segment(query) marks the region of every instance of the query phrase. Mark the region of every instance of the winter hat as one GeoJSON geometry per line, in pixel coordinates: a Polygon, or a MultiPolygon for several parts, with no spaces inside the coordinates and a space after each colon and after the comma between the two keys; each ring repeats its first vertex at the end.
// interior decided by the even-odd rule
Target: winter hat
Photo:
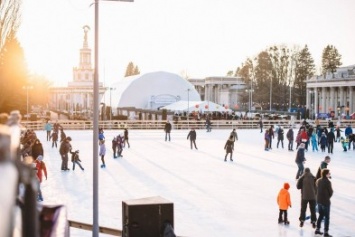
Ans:
{"type": "Polygon", "coordinates": [[[308,167],[306,168],[305,169],[305,173],[310,173],[310,169],[308,167]]]}
{"type": "Polygon", "coordinates": [[[291,187],[290,186],[288,183],[284,183],[284,189],[288,189],[287,190],[291,187]]]}

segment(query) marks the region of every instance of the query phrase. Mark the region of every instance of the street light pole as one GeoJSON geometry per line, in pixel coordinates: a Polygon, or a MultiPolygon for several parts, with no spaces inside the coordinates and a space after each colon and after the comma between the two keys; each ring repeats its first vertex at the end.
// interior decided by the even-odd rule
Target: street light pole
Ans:
{"type": "Polygon", "coordinates": [[[187,115],[188,129],[189,127],[189,95],[190,89],[187,89],[188,97],[188,102],[187,115]]]}
{"type": "Polygon", "coordinates": [[[26,116],[27,114],[26,119],[28,123],[29,115],[29,90],[33,89],[33,87],[28,85],[24,86],[23,85],[23,89],[27,90],[26,91],[26,111],[27,109],[26,114],[27,112],[26,116]]]}
{"type": "MultiPolygon", "coordinates": [[[[93,237],[99,237],[99,229],[98,216],[99,212],[98,205],[98,134],[99,126],[98,128],[99,108],[99,77],[98,73],[99,69],[99,0],[95,0],[94,5],[95,3],[95,66],[94,75],[93,92],[93,96],[94,100],[93,105],[94,109],[93,114],[93,226],[92,230],[93,232],[93,237]]],[[[115,1],[128,2],[132,2],[135,0],[117,0],[115,1]]],[[[112,1],[114,0],[107,0],[112,1]]]]}
{"type": "Polygon", "coordinates": [[[111,98],[111,94],[112,90],[116,90],[116,88],[111,88],[110,86],[109,90],[110,88],[110,120],[112,120],[112,107],[111,98]]]}

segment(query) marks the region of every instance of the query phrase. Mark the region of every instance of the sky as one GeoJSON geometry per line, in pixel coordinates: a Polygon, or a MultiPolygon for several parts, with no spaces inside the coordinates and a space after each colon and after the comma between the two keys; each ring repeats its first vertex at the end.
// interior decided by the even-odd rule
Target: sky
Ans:
{"type": "MultiPolygon", "coordinates": [[[[237,129],[238,137],[233,155],[233,161],[224,162],[225,151],[223,147],[232,129],[213,129],[208,134],[204,128],[196,129],[197,135],[196,143],[198,150],[191,150],[189,140],[186,140],[188,129],[177,129],[174,125],[171,134],[171,142],[164,141],[164,130],[141,130],[129,129],[129,138],[130,148],[124,148],[121,158],[114,159],[110,141],[113,137],[123,133],[122,129],[104,129],[107,151],[105,157],[106,168],[99,168],[98,200],[99,216],[99,225],[106,227],[122,230],[122,201],[159,196],[174,203],[174,229],[177,236],[202,237],[253,237],[257,236],[278,237],[315,237],[310,221],[306,221],[303,228],[298,227],[301,204],[301,192],[296,187],[295,176],[298,168],[294,161],[296,152],[289,152],[287,148],[288,142],[284,141],[284,149],[276,147],[277,137],[272,142],[272,150],[264,152],[264,134],[258,129],[237,129]],[[285,182],[289,182],[292,207],[288,211],[289,227],[277,223],[279,210],[276,200],[277,195],[285,182]]],[[[88,149],[88,145],[92,143],[92,130],[68,130],[64,132],[73,139],[71,143],[74,150],[80,150],[79,154],[84,171],[80,170],[78,166],[73,170],[64,172],[60,170],[61,162],[58,148],[51,148],[51,141],[46,141],[46,131],[35,131],[44,148],[44,161],[47,167],[48,179],[43,181],[41,185],[45,205],[65,205],[67,209],[68,219],[85,223],[92,223],[93,215],[93,197],[92,193],[93,173],[93,156],[92,149],[88,149]]],[[[343,152],[340,143],[334,143],[334,155],[330,154],[331,160],[328,167],[332,175],[331,181],[334,193],[331,199],[330,223],[329,234],[338,237],[355,237],[354,215],[355,211],[355,178],[354,173],[355,167],[354,150],[343,152]]],[[[305,164],[314,175],[327,153],[314,151],[310,148],[305,155],[307,160],[305,164]]],[[[71,228],[70,237],[86,237],[93,236],[90,232],[71,228]]],[[[299,128],[295,127],[293,132],[297,132],[299,128]]],[[[72,170],[72,161],[68,167],[72,170]]],[[[98,160],[100,166],[102,160],[98,160]]]]}
{"type": "MultiPolygon", "coordinates": [[[[127,66],[130,61],[137,65],[142,73],[157,71],[167,71],[191,78],[202,78],[210,76],[225,76],[229,70],[235,71],[248,57],[255,58],[259,52],[273,45],[285,45],[291,48],[295,46],[302,47],[307,44],[319,70],[322,51],[327,45],[334,45],[342,56],[343,66],[355,64],[355,35],[353,31],[355,19],[355,1],[351,0],[224,0],[136,0],[132,3],[128,2],[100,1],[99,26],[99,79],[106,85],[112,81],[123,77],[127,66]]],[[[94,24],[95,20],[93,0],[24,0],[22,8],[22,22],[18,34],[19,41],[24,49],[27,63],[31,72],[45,76],[57,85],[65,85],[72,80],[72,68],[79,65],[79,51],[83,43],[83,26],[88,24],[91,28],[89,35],[89,46],[92,50],[92,63],[94,68],[94,24]]]]}

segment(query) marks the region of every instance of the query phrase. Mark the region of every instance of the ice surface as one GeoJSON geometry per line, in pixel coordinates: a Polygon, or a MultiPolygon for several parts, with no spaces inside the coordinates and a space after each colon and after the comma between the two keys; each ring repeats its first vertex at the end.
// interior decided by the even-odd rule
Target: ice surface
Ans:
{"type": "MultiPolygon", "coordinates": [[[[236,143],[235,151],[233,155],[234,162],[224,162],[224,144],[232,130],[213,130],[209,134],[204,130],[197,130],[197,150],[190,150],[190,143],[187,139],[188,130],[172,130],[170,143],[164,140],[165,135],[162,130],[130,130],[130,147],[123,150],[123,158],[112,159],[111,141],[114,135],[122,134],[124,130],[105,130],[107,152],[105,169],[99,169],[99,225],[122,230],[122,201],[155,196],[160,196],[174,203],[175,232],[178,236],[201,237],[248,237],[263,236],[278,237],[314,236],[314,232],[308,220],[303,228],[299,228],[300,198],[300,191],[295,188],[297,166],[294,161],[296,152],[288,152],[287,141],[284,141],[284,149],[276,147],[277,138],[273,139],[272,151],[263,151],[263,134],[258,130],[237,130],[239,139],[236,143]],[[290,223],[289,227],[277,223],[279,209],[276,202],[276,197],[284,182],[289,182],[292,205],[288,212],[290,223]]],[[[77,165],[75,171],[61,172],[61,159],[57,148],[51,148],[51,142],[46,142],[44,130],[37,133],[45,149],[44,159],[48,170],[48,180],[43,181],[42,190],[44,197],[44,204],[63,204],[67,206],[69,219],[86,223],[92,223],[92,186],[93,178],[92,131],[74,130],[66,130],[67,136],[71,136],[73,149],[80,150],[80,157],[85,171],[81,171],[77,165]]],[[[343,152],[340,143],[335,143],[335,150],[328,168],[331,170],[334,193],[332,200],[330,219],[330,233],[337,237],[355,236],[355,151],[343,152]]],[[[306,155],[306,165],[315,176],[319,164],[328,153],[314,152],[310,148],[306,155]]],[[[71,236],[93,236],[90,232],[71,228],[71,236]]]]}

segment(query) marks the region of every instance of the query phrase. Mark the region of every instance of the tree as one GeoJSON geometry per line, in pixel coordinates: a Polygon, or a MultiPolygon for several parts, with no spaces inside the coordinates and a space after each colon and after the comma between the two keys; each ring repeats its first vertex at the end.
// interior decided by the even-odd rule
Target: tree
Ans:
{"type": "Polygon", "coordinates": [[[125,77],[136,75],[139,75],[140,73],[138,66],[136,66],[132,63],[134,62],[129,62],[129,64],[127,66],[125,74],[125,77]]]}
{"type": "Polygon", "coordinates": [[[342,65],[341,60],[341,56],[335,46],[331,45],[327,45],[323,50],[322,57],[322,74],[324,74],[324,75],[328,72],[334,73],[338,67],[342,65]]]}
{"type": "Polygon", "coordinates": [[[19,26],[20,22],[20,6],[22,1],[20,0],[4,1],[0,0],[0,50],[1,52],[7,40],[13,38],[19,26]]]}

